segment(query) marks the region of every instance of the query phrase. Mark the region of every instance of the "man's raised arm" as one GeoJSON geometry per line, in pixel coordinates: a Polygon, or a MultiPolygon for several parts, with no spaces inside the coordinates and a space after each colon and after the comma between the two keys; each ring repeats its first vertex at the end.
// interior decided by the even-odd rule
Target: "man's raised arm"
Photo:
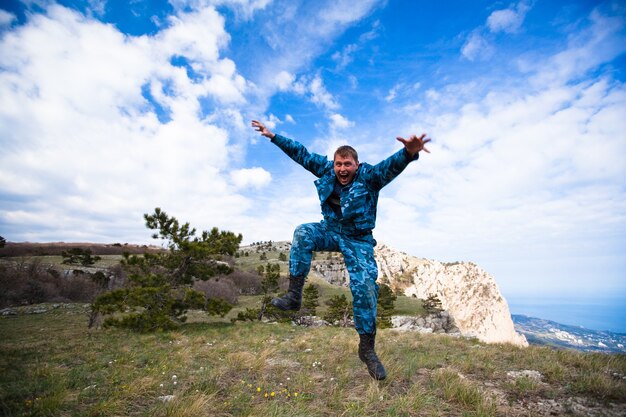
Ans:
{"type": "Polygon", "coordinates": [[[294,140],[275,134],[268,129],[260,122],[256,120],[252,120],[252,127],[263,135],[267,137],[293,160],[299,164],[319,178],[332,166],[332,161],[328,161],[326,157],[318,154],[309,152],[305,146],[294,140]]]}
{"type": "Polygon", "coordinates": [[[411,161],[418,159],[420,151],[430,152],[424,145],[432,140],[426,137],[426,133],[420,136],[412,135],[407,139],[397,136],[397,140],[403,143],[404,149],[400,150],[388,158],[374,166],[371,172],[373,174],[371,178],[372,184],[375,188],[380,189],[384,187],[401,173],[411,161]]]}

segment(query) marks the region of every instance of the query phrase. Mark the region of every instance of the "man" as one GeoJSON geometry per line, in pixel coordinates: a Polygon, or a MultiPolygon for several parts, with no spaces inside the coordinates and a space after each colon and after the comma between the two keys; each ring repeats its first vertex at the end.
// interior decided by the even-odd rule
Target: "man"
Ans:
{"type": "Polygon", "coordinates": [[[289,287],[286,296],[272,299],[272,304],[282,310],[299,310],[301,306],[302,290],[311,265],[313,251],[342,251],[350,279],[350,287],[353,298],[353,313],[355,326],[360,338],[358,355],[366,365],[370,376],[378,380],[386,379],[386,370],[375,353],[376,316],[378,289],[376,282],[378,269],[374,256],[375,241],[371,232],[375,226],[377,203],[379,191],[401,173],[411,161],[418,159],[420,151],[430,152],[423,146],[430,141],[425,134],[404,139],[398,136],[397,140],[403,143],[405,147],[375,166],[365,163],[359,163],[357,152],[350,146],[342,146],[337,149],[331,162],[324,156],[309,152],[301,143],[271,132],[260,121],[252,120],[252,127],[268,138],[296,162],[319,178],[315,181],[324,219],[319,223],[300,224],[295,230],[290,254],[289,273],[289,287]]]}

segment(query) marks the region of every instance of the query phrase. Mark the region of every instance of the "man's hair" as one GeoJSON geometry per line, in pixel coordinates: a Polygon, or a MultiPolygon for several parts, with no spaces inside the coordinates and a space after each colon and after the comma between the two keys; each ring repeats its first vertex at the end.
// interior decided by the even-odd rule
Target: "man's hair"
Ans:
{"type": "Polygon", "coordinates": [[[354,159],[357,164],[358,162],[358,154],[356,150],[350,146],[348,145],[345,145],[338,147],[334,154],[334,158],[338,155],[344,158],[350,157],[354,159]]]}

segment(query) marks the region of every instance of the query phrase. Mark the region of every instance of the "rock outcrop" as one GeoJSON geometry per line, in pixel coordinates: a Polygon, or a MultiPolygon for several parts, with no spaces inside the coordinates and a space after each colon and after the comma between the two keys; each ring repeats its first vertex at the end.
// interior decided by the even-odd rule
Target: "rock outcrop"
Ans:
{"type": "MultiPolygon", "coordinates": [[[[414,257],[381,244],[376,247],[375,254],[379,270],[379,281],[387,284],[395,291],[401,290],[405,295],[425,299],[434,294],[440,299],[443,309],[449,312],[461,333],[465,336],[472,336],[487,343],[509,343],[520,346],[529,346],[524,336],[516,332],[506,300],[502,296],[493,277],[473,263],[465,262],[445,263],[414,257]]],[[[312,270],[330,283],[347,286],[349,279],[340,256],[327,259],[321,259],[314,262],[312,270]]]]}
{"type": "Polygon", "coordinates": [[[391,320],[393,328],[400,331],[415,331],[421,333],[444,333],[450,335],[460,335],[460,331],[455,325],[453,317],[446,311],[442,311],[437,313],[432,313],[424,317],[402,316],[393,316],[391,320]]]}
{"type": "Polygon", "coordinates": [[[520,346],[529,346],[524,336],[516,332],[506,300],[502,296],[493,277],[473,263],[465,262],[445,263],[414,257],[393,249],[385,245],[381,245],[375,249],[379,270],[379,280],[386,282],[395,290],[402,290],[405,295],[425,299],[434,294],[441,300],[442,307],[450,313],[462,334],[466,336],[473,336],[487,343],[509,343],[520,346]]]}

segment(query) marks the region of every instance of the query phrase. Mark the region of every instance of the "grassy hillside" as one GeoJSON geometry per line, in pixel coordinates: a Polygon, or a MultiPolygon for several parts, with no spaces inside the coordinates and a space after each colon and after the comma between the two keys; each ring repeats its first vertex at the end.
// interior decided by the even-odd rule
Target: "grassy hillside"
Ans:
{"type": "Polygon", "coordinates": [[[377,348],[389,374],[387,381],[373,382],[356,354],[358,340],[354,329],[336,328],[307,329],[285,324],[211,322],[194,315],[194,320],[177,331],[145,335],[116,330],[87,330],[86,306],[79,304],[68,304],[52,309],[42,314],[24,314],[30,307],[19,308],[20,315],[0,317],[0,415],[9,416],[343,416],[432,416],[623,415],[626,411],[626,356],[581,353],[537,347],[523,349],[510,346],[487,345],[471,340],[438,335],[418,335],[386,330],[380,331],[377,348]],[[515,379],[509,371],[537,370],[542,377],[536,381],[531,374],[515,379]]]}

